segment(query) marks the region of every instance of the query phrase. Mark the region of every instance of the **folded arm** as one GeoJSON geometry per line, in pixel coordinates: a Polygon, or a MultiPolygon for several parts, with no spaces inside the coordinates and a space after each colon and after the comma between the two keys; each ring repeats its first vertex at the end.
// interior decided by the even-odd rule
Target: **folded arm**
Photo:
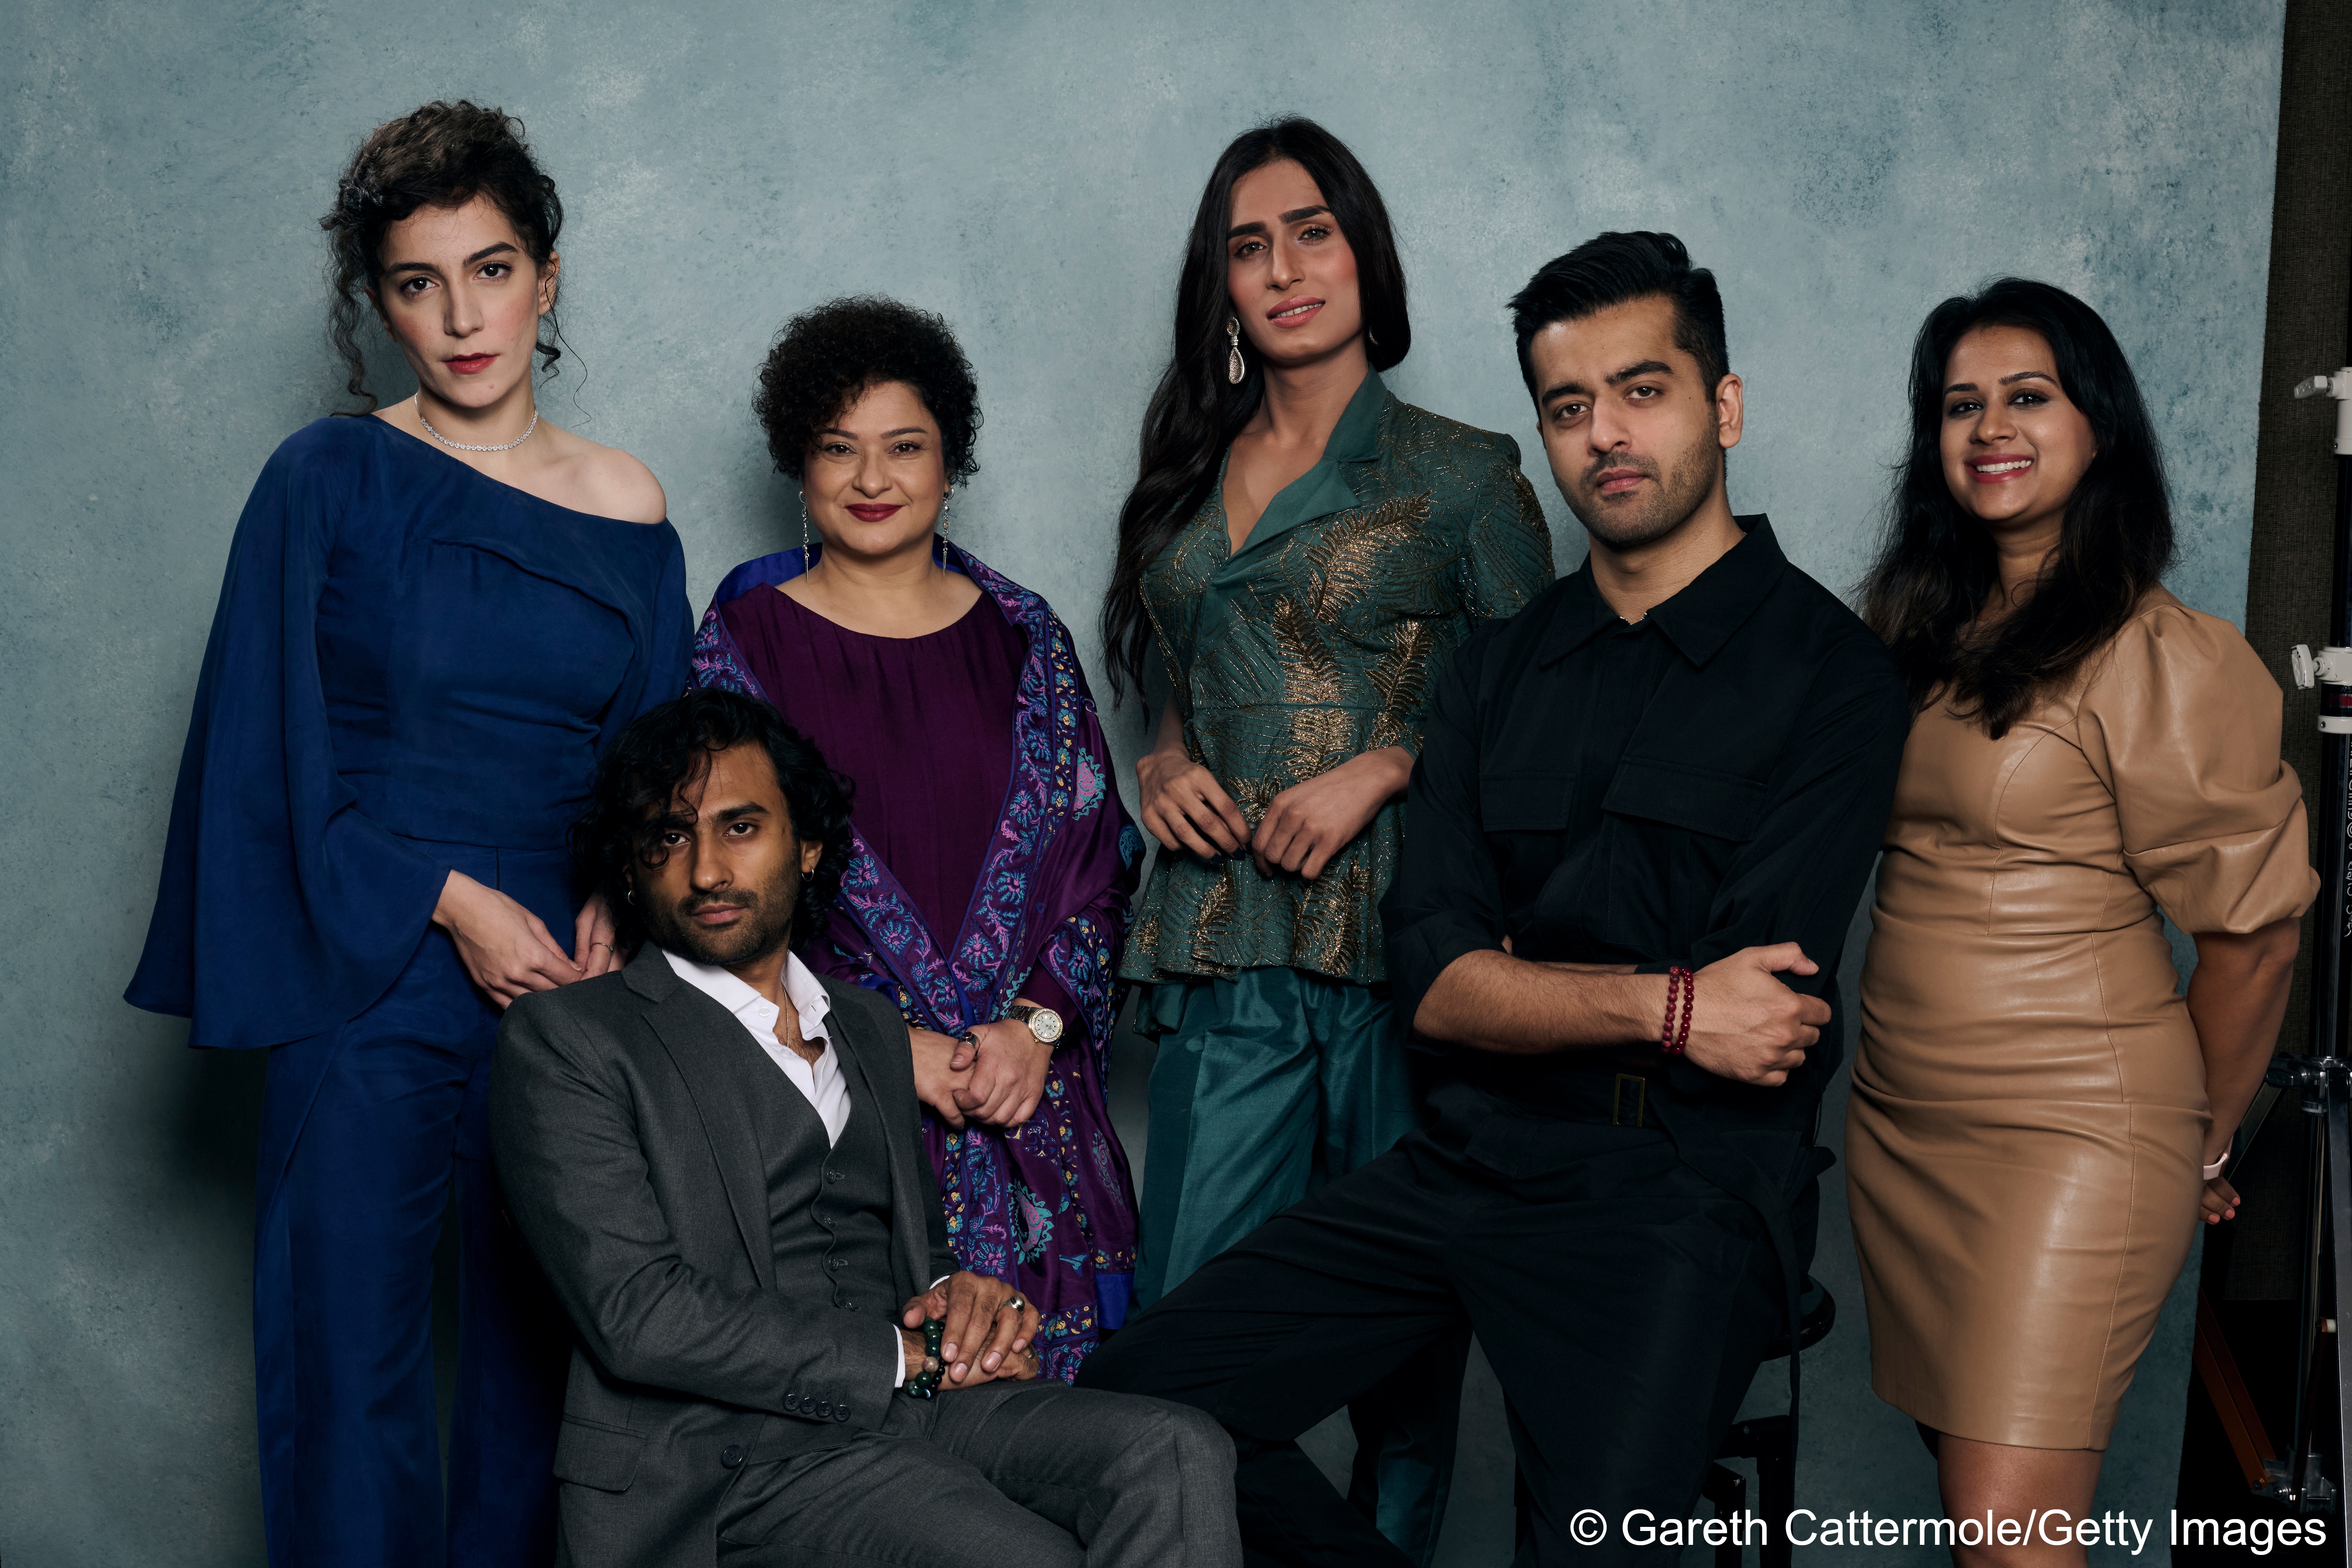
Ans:
{"type": "MultiPolygon", "coordinates": [[[[1669,962],[1698,972],[1687,1048],[1691,1063],[1718,1076],[1770,1087],[1787,1080],[1832,1015],[1821,994],[1833,980],[1809,953],[1835,952],[1867,877],[1892,792],[1908,714],[1892,679],[1863,681],[1811,704],[1752,837],[1732,859],[1710,909],[1707,929],[1687,952],[1641,968],[1661,972],[1669,962]]],[[[1391,933],[1391,967],[1417,1033],[1449,1044],[1501,1054],[1537,1055],[1656,1042],[1664,1032],[1666,976],[1618,966],[1538,963],[1508,952],[1500,882],[1479,818],[1475,696],[1460,660],[1437,689],[1410,795],[1403,859],[1385,914],[1391,933]]]]}

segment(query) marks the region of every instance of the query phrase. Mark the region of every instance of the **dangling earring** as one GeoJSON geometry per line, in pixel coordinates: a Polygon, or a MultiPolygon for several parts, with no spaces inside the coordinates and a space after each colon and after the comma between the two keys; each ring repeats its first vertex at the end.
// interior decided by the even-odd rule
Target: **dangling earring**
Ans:
{"type": "Polygon", "coordinates": [[[811,532],[810,521],[803,492],[801,500],[801,516],[803,523],[803,571],[807,568],[811,548],[811,532]]]}
{"type": "Polygon", "coordinates": [[[1237,318],[1229,315],[1227,326],[1229,340],[1229,353],[1227,366],[1228,384],[1238,384],[1244,379],[1245,370],[1238,342],[1239,332],[1237,318]]]}
{"type": "Polygon", "coordinates": [[[951,486],[943,489],[941,510],[934,527],[937,532],[943,540],[947,534],[950,506],[950,501],[952,492],[951,486]]]}

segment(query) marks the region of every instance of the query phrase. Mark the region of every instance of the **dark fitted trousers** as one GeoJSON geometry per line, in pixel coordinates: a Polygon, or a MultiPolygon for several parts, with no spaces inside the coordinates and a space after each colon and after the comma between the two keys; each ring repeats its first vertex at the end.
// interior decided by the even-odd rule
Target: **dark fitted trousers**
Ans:
{"type": "MultiPolygon", "coordinates": [[[[487,1144],[487,1082],[500,1014],[472,984],[448,936],[434,928],[385,995],[340,1030],[273,1050],[264,1096],[254,1306],[260,1458],[266,1534],[271,1568],[538,1568],[554,1559],[553,1454],[570,1345],[569,1326],[502,1206],[487,1144]],[[457,1384],[446,1490],[436,1408],[432,1319],[435,1250],[454,1192],[459,1242],[457,1384]]],[[[570,945],[569,855],[443,845],[433,847],[466,873],[523,901],[570,945]]]]}
{"type": "Polygon", "coordinates": [[[1225,1434],[1197,1411],[1171,1404],[1119,1398],[1043,1380],[946,1391],[929,1402],[893,1396],[883,1426],[830,1448],[738,1471],[716,1521],[722,1568],[1241,1568],[1232,1495],[1233,1453],[1225,1434]]]}
{"type": "MultiPolygon", "coordinates": [[[[1251,1563],[1402,1567],[1408,1561],[1331,1488],[1295,1439],[1431,1344],[1471,1326],[1503,1384],[1514,1446],[1532,1498],[1532,1535],[1517,1560],[1524,1565],[1674,1558],[1676,1550],[1626,1545],[1619,1525],[1627,1510],[1647,1507],[1660,1519],[1687,1516],[1713,1454],[1786,1316],[1779,1263],[1756,1211],[1690,1169],[1661,1130],[1519,1115],[1461,1090],[1441,1090],[1438,1123],[1263,1226],[1137,1319],[1085,1365],[1078,1384],[1171,1398],[1213,1414],[1237,1441],[1236,1504],[1251,1563]],[[1600,1544],[1574,1543],[1570,1518],[1598,1509],[1608,1527],[1600,1544]]],[[[1791,1134],[1749,1142],[1807,1202],[1799,1208],[1801,1257],[1811,1257],[1811,1152],[1791,1134]]]]}

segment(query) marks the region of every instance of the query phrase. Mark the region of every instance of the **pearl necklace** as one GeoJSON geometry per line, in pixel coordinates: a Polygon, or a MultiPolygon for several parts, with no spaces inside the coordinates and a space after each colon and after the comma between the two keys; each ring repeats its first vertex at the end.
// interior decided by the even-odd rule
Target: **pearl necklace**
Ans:
{"type": "Polygon", "coordinates": [[[425,432],[435,440],[445,447],[455,450],[471,452],[499,452],[510,450],[520,446],[534,433],[539,418],[535,406],[530,424],[522,434],[510,442],[493,445],[477,445],[456,442],[443,436],[433,427],[425,416],[420,400],[416,405],[419,421],[425,432]]]}

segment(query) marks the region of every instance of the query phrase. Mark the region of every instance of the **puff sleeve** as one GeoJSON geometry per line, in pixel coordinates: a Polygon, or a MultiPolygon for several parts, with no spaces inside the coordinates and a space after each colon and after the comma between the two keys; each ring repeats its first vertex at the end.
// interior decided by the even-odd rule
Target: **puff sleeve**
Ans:
{"type": "Polygon", "coordinates": [[[2282,693],[2240,632],[2227,622],[2169,601],[2142,613],[2122,631],[2085,685],[2077,716],[2084,754],[2116,799],[2125,865],[2174,923],[2187,933],[2245,933],[2304,912],[2316,894],[2318,879],[2309,862],[2308,829],[2297,776],[2280,758],[2282,693]]]}

